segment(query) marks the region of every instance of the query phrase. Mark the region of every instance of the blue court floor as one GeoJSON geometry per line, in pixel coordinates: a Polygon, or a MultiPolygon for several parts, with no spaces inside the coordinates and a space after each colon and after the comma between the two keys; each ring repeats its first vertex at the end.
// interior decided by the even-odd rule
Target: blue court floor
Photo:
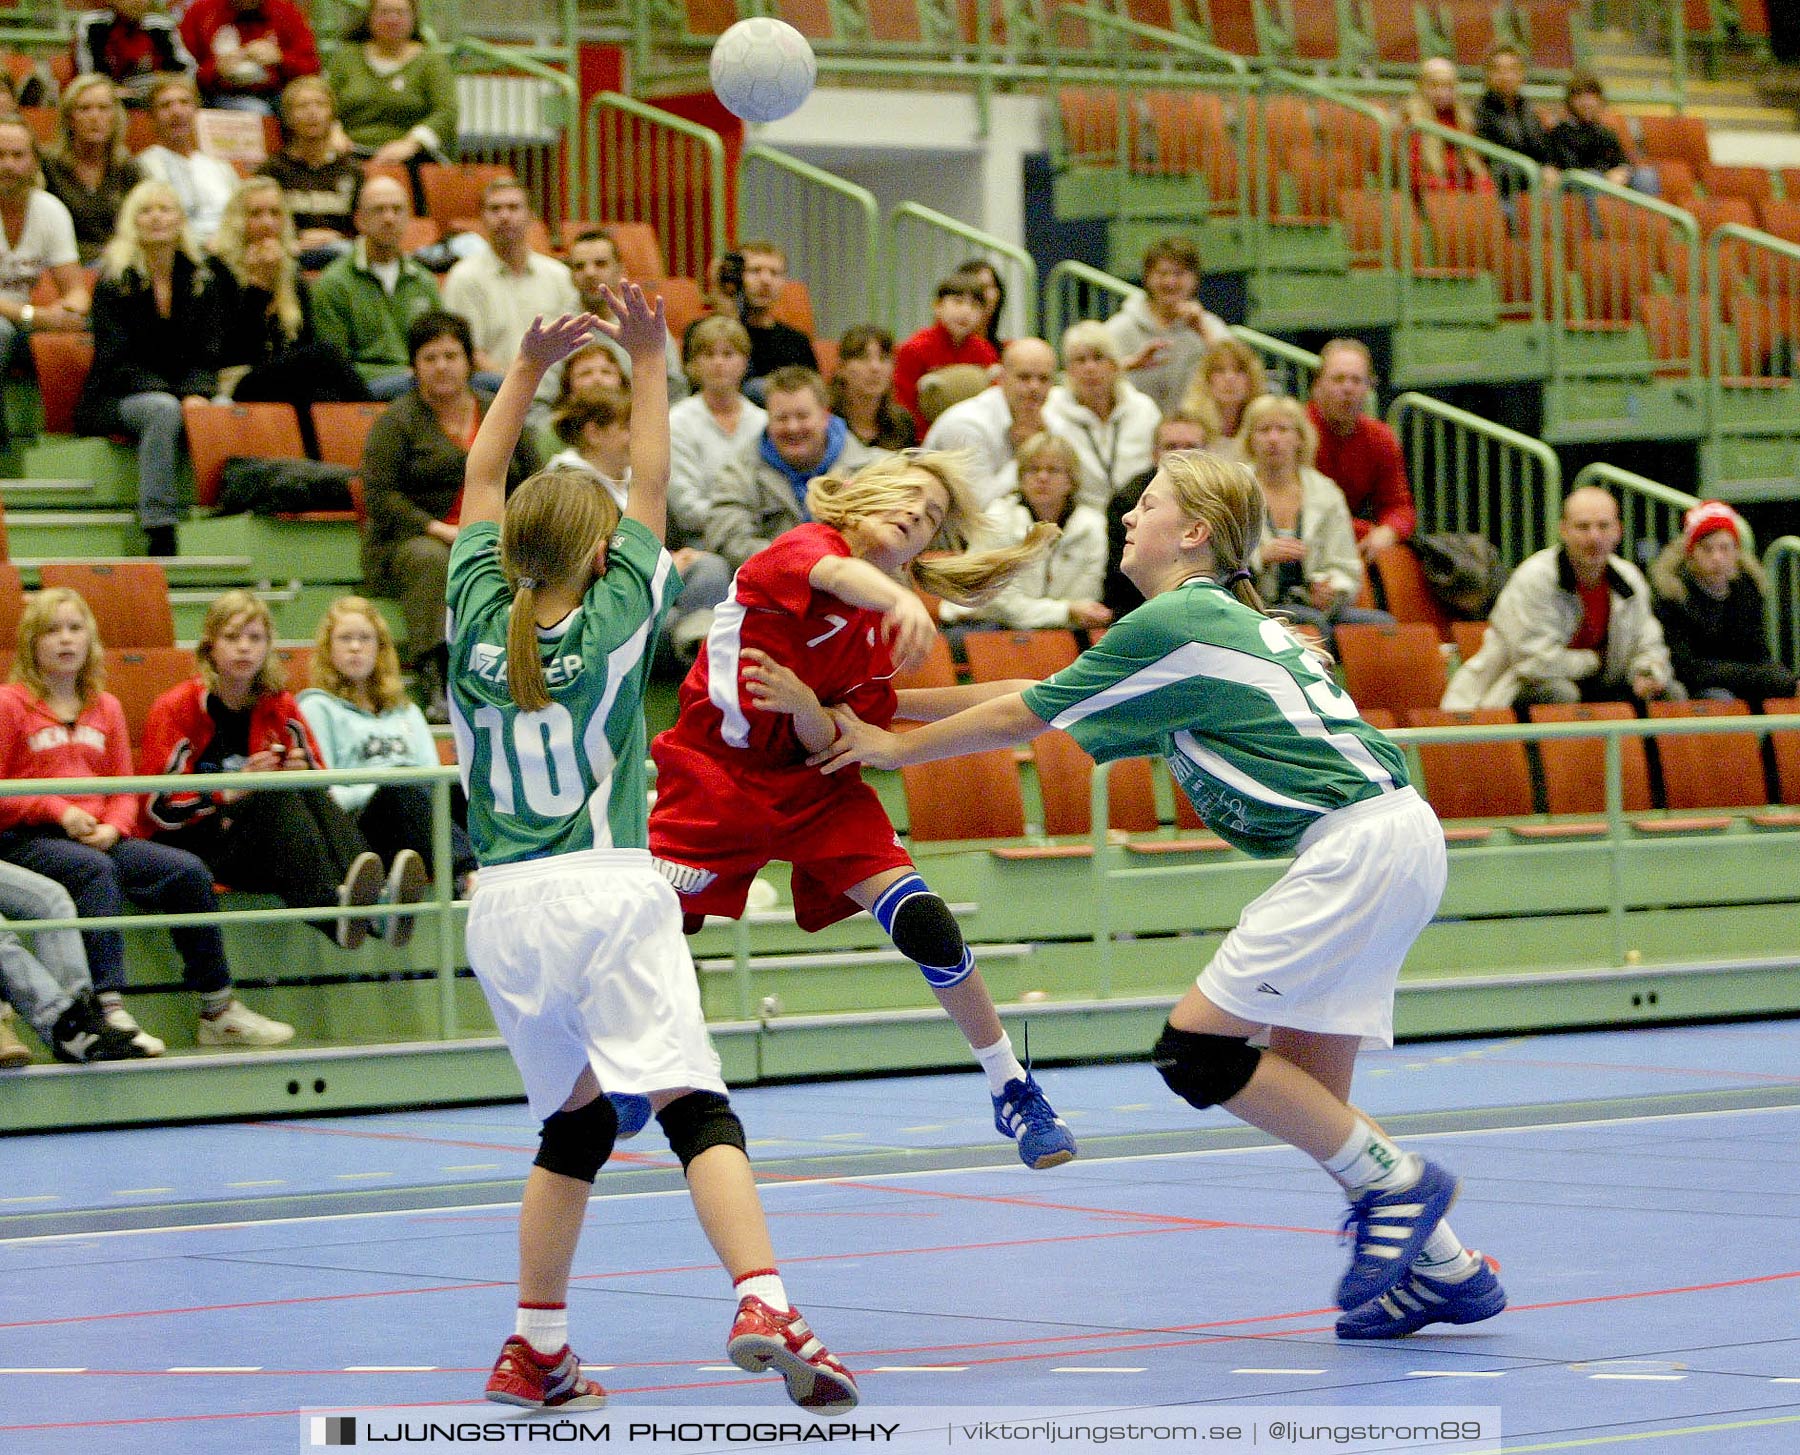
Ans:
{"type": "MultiPolygon", "coordinates": [[[[1384,1344],[1339,1344],[1332,1332],[1341,1197],[1315,1166],[1214,1114],[1193,1114],[1143,1064],[1046,1070],[1040,1078],[1084,1144],[1075,1163],[1030,1173],[994,1135],[977,1074],[755,1088],[738,1094],[789,1291],[824,1339],[858,1372],[866,1404],[987,1406],[1500,1405],[1508,1450],[1800,1452],[1800,1022],[1414,1044],[1364,1058],[1357,1099],[1403,1141],[1451,1165],[1465,1181],[1451,1221],[1466,1243],[1499,1258],[1512,1307],[1495,1321],[1384,1344]]],[[[511,1320],[516,1197],[536,1136],[522,1104],[412,1114],[0,1139],[0,1452],[248,1452],[296,1449],[296,1412],[309,1407],[471,1404],[511,1320]]],[[[692,1217],[673,1161],[653,1126],[601,1174],[570,1293],[574,1342],[620,1408],[701,1405],[787,1409],[777,1380],[745,1376],[722,1357],[733,1301],[692,1217]]]]}

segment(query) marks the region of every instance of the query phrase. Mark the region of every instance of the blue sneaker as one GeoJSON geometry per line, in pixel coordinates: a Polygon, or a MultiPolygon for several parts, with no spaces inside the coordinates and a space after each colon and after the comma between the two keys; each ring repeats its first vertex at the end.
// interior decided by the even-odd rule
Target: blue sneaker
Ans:
{"type": "Polygon", "coordinates": [[[643,1130],[652,1115],[652,1107],[648,1098],[640,1095],[625,1093],[609,1093],[607,1096],[615,1111],[618,1121],[617,1140],[626,1140],[635,1136],[643,1130]]]}
{"type": "Polygon", "coordinates": [[[1055,1114],[1034,1077],[1028,1072],[1023,1079],[1010,1079],[1000,1093],[992,1095],[996,1128],[1002,1135],[1016,1140],[1020,1158],[1027,1167],[1040,1170],[1060,1165],[1074,1158],[1077,1151],[1075,1139],[1062,1119],[1055,1114]]]}
{"type": "Polygon", "coordinates": [[[1462,1281],[1439,1280],[1415,1268],[1390,1292],[1341,1316],[1335,1325],[1338,1338],[1348,1340],[1398,1339],[1433,1323],[1468,1324],[1492,1318],[1505,1309],[1508,1299],[1494,1272],[1493,1262],[1474,1252],[1479,1267],[1462,1281]]]}
{"type": "Polygon", "coordinates": [[[1341,1310],[1357,1309],[1394,1289],[1404,1278],[1431,1233],[1456,1198],[1459,1181],[1442,1166],[1421,1157],[1418,1177],[1411,1185],[1398,1189],[1370,1190],[1352,1202],[1344,1223],[1344,1233],[1353,1240],[1352,1262],[1339,1284],[1336,1301],[1341,1310]]]}

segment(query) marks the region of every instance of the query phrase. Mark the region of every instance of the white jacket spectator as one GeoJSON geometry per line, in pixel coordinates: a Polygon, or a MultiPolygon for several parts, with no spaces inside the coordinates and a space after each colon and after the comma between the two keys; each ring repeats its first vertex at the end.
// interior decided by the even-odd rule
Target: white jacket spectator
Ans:
{"type": "Polygon", "coordinates": [[[998,384],[944,411],[933,424],[922,443],[926,449],[967,450],[975,456],[969,477],[984,508],[1007,493],[1011,486],[1000,482],[1001,473],[1012,460],[1015,450],[1045,428],[1043,409],[1055,375],[1055,351],[1041,339],[1021,338],[1010,341],[1002,351],[1001,374],[998,384]]]}

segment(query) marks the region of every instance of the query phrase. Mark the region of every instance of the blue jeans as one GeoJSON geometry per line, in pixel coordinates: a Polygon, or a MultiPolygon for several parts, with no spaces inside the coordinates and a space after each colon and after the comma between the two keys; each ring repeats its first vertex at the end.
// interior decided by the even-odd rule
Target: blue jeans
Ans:
{"type": "MultiPolygon", "coordinates": [[[[56,881],[66,889],[83,917],[108,917],[122,914],[127,902],[146,909],[178,913],[211,912],[218,908],[211,872],[197,856],[175,846],[125,837],[105,852],[69,839],[60,828],[35,827],[12,830],[0,837],[0,857],[56,881]]],[[[176,928],[169,933],[183,962],[185,986],[201,994],[225,989],[232,983],[218,926],[176,928]]],[[[96,930],[82,932],[94,989],[119,992],[126,985],[122,931],[96,930]]]]}
{"type": "MultiPolygon", "coordinates": [[[[82,938],[75,930],[39,931],[34,936],[36,955],[11,930],[0,930],[0,994],[48,1043],[55,1023],[79,994],[92,990],[82,938]]],[[[0,861],[0,914],[10,920],[73,918],[77,910],[68,892],[56,881],[13,864],[0,861]]]]}
{"type": "Polygon", "coordinates": [[[181,443],[183,428],[182,402],[175,395],[160,391],[149,391],[128,395],[119,401],[118,410],[128,431],[137,437],[138,448],[140,524],[147,530],[175,526],[178,518],[178,499],[176,487],[177,453],[181,443]]]}

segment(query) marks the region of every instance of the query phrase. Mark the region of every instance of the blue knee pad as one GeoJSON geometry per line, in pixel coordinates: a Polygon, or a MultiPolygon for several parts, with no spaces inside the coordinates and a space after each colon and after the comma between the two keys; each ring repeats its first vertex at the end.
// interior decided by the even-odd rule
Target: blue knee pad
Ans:
{"type": "Polygon", "coordinates": [[[956,922],[944,901],[930,890],[918,873],[909,874],[888,887],[872,906],[871,913],[899,950],[917,963],[925,979],[935,990],[956,986],[974,972],[975,963],[956,922]]]}

